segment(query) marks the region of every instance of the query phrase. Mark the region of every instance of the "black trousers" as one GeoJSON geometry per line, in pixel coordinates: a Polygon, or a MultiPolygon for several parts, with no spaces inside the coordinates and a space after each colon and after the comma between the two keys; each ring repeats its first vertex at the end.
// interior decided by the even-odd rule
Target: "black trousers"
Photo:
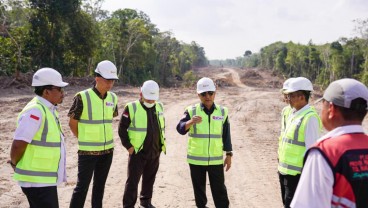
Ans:
{"type": "Polygon", "coordinates": [[[281,195],[283,203],[285,208],[290,208],[290,205],[291,203],[295,192],[300,178],[300,174],[296,175],[297,176],[287,175],[283,175],[279,173],[279,179],[281,190],[281,195]]]}
{"type": "Polygon", "coordinates": [[[211,190],[214,202],[216,208],[229,208],[229,201],[225,184],[224,173],[224,169],[223,165],[216,165],[204,166],[189,164],[190,168],[191,176],[194,192],[196,205],[198,208],[202,208],[206,207],[207,202],[206,191],[206,173],[208,172],[211,190]]]}
{"type": "Polygon", "coordinates": [[[124,194],[123,199],[123,208],[133,208],[136,204],[138,192],[138,185],[142,175],[142,185],[140,195],[140,204],[144,206],[150,205],[153,193],[153,187],[159,166],[159,160],[160,156],[152,159],[145,159],[141,153],[136,154],[129,155],[127,179],[125,186],[124,194]]]}
{"type": "Polygon", "coordinates": [[[107,178],[111,165],[113,157],[113,153],[101,155],[78,155],[78,179],[77,184],[73,192],[70,204],[70,208],[83,208],[88,191],[89,185],[93,175],[93,180],[92,199],[91,203],[93,208],[101,208],[104,192],[105,185],[107,178]]]}
{"type": "Polygon", "coordinates": [[[21,187],[23,192],[26,196],[28,200],[30,207],[31,208],[38,208],[42,207],[53,208],[57,208],[59,207],[58,200],[57,187],[55,186],[50,186],[48,187],[35,187],[27,188],[21,187]]]}

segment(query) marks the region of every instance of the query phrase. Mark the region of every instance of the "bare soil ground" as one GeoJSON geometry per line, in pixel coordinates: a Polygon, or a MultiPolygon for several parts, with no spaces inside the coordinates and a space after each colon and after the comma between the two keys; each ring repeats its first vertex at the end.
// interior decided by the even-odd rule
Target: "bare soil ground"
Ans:
{"type": "MultiPolygon", "coordinates": [[[[228,192],[232,208],[255,208],[282,207],[277,176],[277,140],[280,126],[279,115],[284,104],[281,102],[279,90],[283,80],[262,70],[244,69],[245,70],[227,68],[219,69],[206,68],[196,71],[197,76],[206,76],[214,78],[219,86],[217,92],[215,102],[228,107],[230,114],[231,130],[234,153],[232,168],[225,175],[228,192]]],[[[177,123],[183,114],[185,107],[199,101],[194,86],[190,88],[168,88],[161,89],[160,98],[165,107],[167,147],[167,154],[161,156],[161,163],[154,187],[154,195],[152,201],[156,207],[172,207],[180,208],[195,207],[194,198],[186,156],[187,136],[182,136],[177,133],[175,128],[177,123]]],[[[13,170],[5,163],[9,157],[10,148],[16,124],[17,115],[25,105],[34,95],[28,83],[21,84],[0,79],[1,96],[0,105],[0,207],[18,208],[28,206],[27,200],[20,188],[12,178],[13,170]]],[[[60,208],[69,207],[70,198],[77,179],[77,140],[71,133],[68,126],[67,113],[75,93],[88,87],[79,85],[79,81],[76,81],[76,85],[66,88],[66,97],[59,109],[60,117],[67,140],[67,167],[68,183],[58,188],[60,208]]],[[[128,154],[121,144],[117,131],[120,116],[113,121],[115,133],[115,149],[113,162],[106,185],[104,201],[104,207],[111,208],[122,207],[122,198],[126,176],[128,154]]],[[[125,103],[139,99],[139,87],[130,87],[116,86],[112,89],[119,96],[119,109],[121,114],[125,103]]],[[[209,186],[207,186],[208,206],[214,207],[209,186]]],[[[85,207],[90,207],[91,195],[91,188],[90,186],[85,207]]]]}

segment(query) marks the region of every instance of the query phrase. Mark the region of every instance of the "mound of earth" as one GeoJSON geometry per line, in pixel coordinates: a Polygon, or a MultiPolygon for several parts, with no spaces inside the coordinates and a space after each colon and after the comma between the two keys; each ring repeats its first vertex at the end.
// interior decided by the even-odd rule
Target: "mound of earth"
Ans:
{"type": "Polygon", "coordinates": [[[245,85],[253,87],[262,88],[275,88],[279,89],[281,88],[284,81],[282,77],[272,74],[267,70],[255,69],[243,69],[240,73],[241,80],[245,85]]]}

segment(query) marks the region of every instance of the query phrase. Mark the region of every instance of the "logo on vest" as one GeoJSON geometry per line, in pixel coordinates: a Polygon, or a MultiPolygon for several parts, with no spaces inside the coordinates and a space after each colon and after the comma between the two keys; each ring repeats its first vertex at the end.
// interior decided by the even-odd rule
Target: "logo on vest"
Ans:
{"type": "Polygon", "coordinates": [[[364,178],[368,178],[368,154],[363,154],[365,153],[354,156],[346,156],[349,165],[353,173],[352,178],[358,180],[364,178]]]}
{"type": "Polygon", "coordinates": [[[212,119],[215,120],[222,120],[225,118],[222,116],[212,116],[212,119]]]}
{"type": "Polygon", "coordinates": [[[113,107],[114,105],[114,103],[110,102],[106,102],[106,106],[109,107],[113,107]]]}

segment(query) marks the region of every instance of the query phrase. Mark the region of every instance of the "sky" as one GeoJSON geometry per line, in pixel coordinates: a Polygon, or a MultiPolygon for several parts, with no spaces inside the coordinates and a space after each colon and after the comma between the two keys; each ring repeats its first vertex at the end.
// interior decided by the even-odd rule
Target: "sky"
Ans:
{"type": "Polygon", "coordinates": [[[336,41],[341,37],[351,38],[359,35],[354,29],[356,25],[352,20],[361,19],[368,19],[368,0],[105,0],[101,8],[112,12],[118,9],[128,8],[142,11],[150,17],[151,21],[161,32],[170,31],[177,40],[187,43],[195,42],[203,47],[208,59],[220,59],[235,58],[243,55],[247,49],[256,54],[263,47],[278,41],[287,42],[291,41],[295,43],[306,44],[311,40],[315,44],[323,44],[336,41]]]}

